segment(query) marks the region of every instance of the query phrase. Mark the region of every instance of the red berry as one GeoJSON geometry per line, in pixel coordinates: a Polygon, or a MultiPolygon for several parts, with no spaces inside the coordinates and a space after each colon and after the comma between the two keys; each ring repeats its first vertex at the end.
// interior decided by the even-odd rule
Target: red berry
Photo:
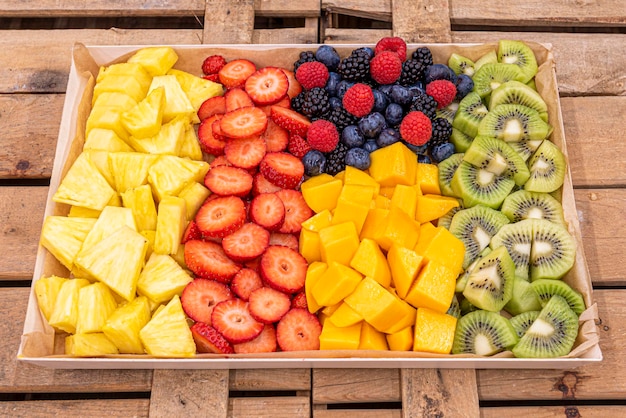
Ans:
{"type": "Polygon", "coordinates": [[[306,293],[304,291],[300,291],[295,295],[291,301],[291,308],[301,308],[309,310],[308,309],[308,305],[306,297],[306,293]]]}
{"type": "Polygon", "coordinates": [[[262,227],[254,223],[246,223],[236,231],[222,239],[222,246],[226,255],[236,262],[243,262],[251,260],[261,255],[269,245],[269,239],[270,233],[262,227]]]}
{"type": "Polygon", "coordinates": [[[240,354],[251,353],[264,353],[275,352],[277,349],[277,344],[275,327],[271,324],[266,324],[263,330],[259,336],[252,340],[244,343],[236,344],[233,346],[234,352],[240,354]]]}
{"type": "Polygon", "coordinates": [[[372,79],[373,79],[380,84],[392,84],[397,81],[401,74],[402,70],[402,62],[396,53],[389,51],[382,51],[373,58],[370,62],[370,72],[372,79]]]}
{"type": "Polygon", "coordinates": [[[332,122],[323,119],[319,119],[311,123],[307,132],[307,141],[310,148],[326,153],[333,151],[336,147],[339,141],[339,134],[336,127],[332,122]]]}
{"type": "Polygon", "coordinates": [[[291,306],[291,302],[290,297],[286,294],[270,287],[262,287],[252,292],[249,297],[249,310],[251,315],[258,321],[266,324],[270,324],[279,321],[289,310],[291,306]]]}
{"type": "Polygon", "coordinates": [[[260,266],[260,274],[265,283],[271,287],[282,292],[289,293],[296,293],[303,289],[308,265],[306,259],[296,251],[290,248],[283,246],[269,246],[261,257],[260,266]]]}
{"type": "Polygon", "coordinates": [[[263,330],[264,324],[257,321],[251,316],[248,307],[248,303],[240,299],[232,299],[218,303],[215,307],[212,314],[212,325],[218,331],[231,343],[236,344],[245,342],[255,339],[263,330]]]}
{"type": "MultiPolygon", "coordinates": [[[[232,164],[228,161],[224,155],[221,155],[216,157],[211,161],[210,166],[211,169],[221,166],[232,166],[232,164]]],[[[211,195],[214,196],[218,196],[216,195],[211,195]]]]}
{"type": "Polygon", "coordinates": [[[233,293],[243,300],[247,301],[252,292],[257,289],[263,287],[263,283],[258,273],[253,269],[245,267],[241,269],[233,278],[230,284],[230,287],[233,293]]]}
{"type": "Polygon", "coordinates": [[[186,315],[195,321],[211,325],[211,316],[214,306],[219,302],[234,298],[229,288],[226,284],[213,280],[201,278],[196,278],[185,287],[181,295],[181,303],[186,315]]]}
{"type": "Polygon", "coordinates": [[[222,165],[223,166],[213,167],[207,172],[204,181],[205,186],[213,193],[223,196],[230,196],[228,195],[243,197],[247,195],[252,190],[253,182],[253,177],[245,169],[232,166],[222,165]]]}
{"type": "Polygon", "coordinates": [[[224,114],[226,111],[226,100],[224,96],[216,96],[208,99],[203,102],[200,107],[197,113],[200,120],[203,121],[208,118],[214,115],[219,114],[224,114]]]}
{"type": "Polygon", "coordinates": [[[244,138],[252,136],[261,135],[266,129],[268,119],[264,112],[259,108],[255,107],[244,107],[225,113],[220,120],[221,135],[222,134],[230,138],[244,138]]]}
{"type": "Polygon", "coordinates": [[[303,138],[299,135],[295,134],[289,135],[289,140],[288,144],[287,149],[291,154],[298,158],[302,159],[306,153],[312,149],[308,142],[303,138]]]}
{"type": "Polygon", "coordinates": [[[287,75],[289,82],[289,88],[287,94],[289,98],[292,98],[296,96],[300,93],[302,92],[302,86],[297,80],[294,72],[283,68],[283,72],[287,75]]]}
{"type": "Polygon", "coordinates": [[[184,256],[186,265],[197,277],[216,280],[222,283],[229,283],[233,277],[242,267],[237,264],[225,254],[220,244],[212,241],[192,240],[186,243],[184,247],[184,256]]]}
{"type": "Polygon", "coordinates": [[[300,159],[288,153],[282,152],[273,152],[265,155],[259,166],[260,173],[271,183],[282,188],[294,189],[300,182],[304,173],[304,167],[300,159]]]}
{"type": "Polygon", "coordinates": [[[299,308],[295,308],[286,313],[276,326],[277,341],[280,348],[284,351],[318,350],[320,347],[319,337],[321,333],[322,327],[317,317],[305,309],[299,308]]]}
{"type": "Polygon", "coordinates": [[[266,154],[266,145],[264,140],[260,137],[256,136],[237,139],[232,139],[226,142],[224,150],[225,157],[233,166],[245,169],[249,169],[257,167],[260,162],[266,154]]]}
{"type": "Polygon", "coordinates": [[[455,84],[448,80],[442,79],[438,79],[440,80],[435,80],[426,85],[426,93],[434,98],[437,103],[437,108],[440,109],[449,105],[454,99],[457,93],[457,90],[455,84]]]}
{"type": "MultiPolygon", "coordinates": [[[[217,136],[215,134],[213,130],[213,124],[219,120],[222,116],[220,113],[215,115],[211,116],[201,122],[198,128],[198,140],[202,151],[215,156],[219,156],[223,154],[225,145],[225,141],[217,136]]],[[[219,122],[216,124],[219,125],[219,122]]]]}
{"type": "Polygon", "coordinates": [[[237,230],[245,223],[246,217],[246,211],[244,202],[241,198],[234,196],[223,196],[206,201],[198,210],[195,217],[195,221],[202,233],[203,237],[209,237],[222,238],[237,230]]]}
{"type": "Polygon", "coordinates": [[[276,124],[290,132],[300,135],[304,137],[311,123],[309,119],[297,112],[291,109],[273,105],[270,110],[270,117],[276,124]]]}
{"type": "Polygon", "coordinates": [[[375,55],[377,55],[383,51],[388,51],[395,52],[402,62],[406,59],[406,53],[407,47],[406,43],[403,38],[397,37],[382,37],[377,43],[375,47],[375,55]]]}
{"type": "Polygon", "coordinates": [[[343,97],[342,102],[345,109],[351,114],[357,117],[363,117],[370,113],[374,105],[374,96],[371,87],[362,83],[356,83],[346,91],[343,97]]]}
{"type": "Polygon", "coordinates": [[[203,79],[218,83],[220,82],[218,74],[208,74],[210,75],[205,75],[202,77],[203,79]]]}
{"type": "Polygon", "coordinates": [[[254,197],[250,205],[249,216],[252,221],[270,231],[277,231],[283,224],[286,212],[285,207],[281,199],[275,193],[263,193],[254,197]]]}
{"type": "Polygon", "coordinates": [[[188,224],[183,234],[181,241],[183,244],[191,240],[201,239],[202,238],[202,234],[195,221],[196,220],[191,220],[188,224]]]}
{"type": "Polygon", "coordinates": [[[287,147],[289,139],[289,134],[287,130],[279,126],[270,119],[268,119],[268,123],[265,132],[260,136],[265,140],[266,148],[267,152],[275,152],[284,151],[287,147]]]}
{"type": "Polygon", "coordinates": [[[295,73],[295,78],[305,90],[309,90],[315,87],[324,87],[329,77],[329,72],[327,67],[323,63],[316,61],[309,62],[305,62],[299,66],[295,73]]]}
{"type": "Polygon", "coordinates": [[[202,353],[229,354],[235,353],[233,346],[216,330],[211,326],[201,322],[196,322],[190,329],[196,346],[197,352],[202,353]]]}
{"type": "Polygon", "coordinates": [[[294,234],[277,232],[272,232],[270,235],[269,245],[275,245],[284,246],[292,249],[295,251],[299,251],[299,242],[298,238],[294,234]]]}
{"type": "Polygon", "coordinates": [[[242,87],[245,83],[246,79],[256,71],[256,67],[255,64],[248,60],[244,59],[237,59],[229,62],[221,68],[218,74],[220,82],[227,88],[242,87]]]}
{"type": "Polygon", "coordinates": [[[256,105],[269,105],[277,102],[286,96],[289,86],[289,82],[287,76],[280,68],[274,67],[265,67],[258,70],[249,77],[245,83],[245,90],[256,105]]]}
{"type": "Polygon", "coordinates": [[[217,55],[211,55],[206,58],[203,62],[202,67],[203,74],[207,75],[216,74],[227,64],[226,60],[223,56],[217,55]]]}
{"type": "Polygon", "coordinates": [[[229,112],[240,108],[254,106],[254,104],[252,100],[246,92],[242,88],[239,87],[228,90],[224,95],[225,105],[225,110],[223,113],[229,112]]]}
{"type": "Polygon", "coordinates": [[[301,223],[310,218],[314,213],[306,203],[300,191],[289,189],[283,189],[275,193],[282,201],[285,208],[285,218],[279,232],[286,233],[298,233],[301,229],[301,223]]]}
{"type": "Polygon", "coordinates": [[[282,187],[275,185],[268,180],[259,172],[254,175],[253,181],[253,185],[252,194],[255,196],[265,193],[272,193],[277,191],[282,190],[282,187]]]}
{"type": "Polygon", "coordinates": [[[421,111],[411,111],[402,120],[399,130],[402,138],[409,143],[418,146],[424,145],[430,138],[432,134],[432,124],[430,119],[421,111]]]}

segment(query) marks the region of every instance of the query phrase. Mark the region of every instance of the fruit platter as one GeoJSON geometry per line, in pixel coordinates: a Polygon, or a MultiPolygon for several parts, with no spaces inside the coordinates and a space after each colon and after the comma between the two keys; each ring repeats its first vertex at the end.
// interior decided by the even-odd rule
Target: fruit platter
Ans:
{"type": "Polygon", "coordinates": [[[553,57],[548,45],[506,39],[490,44],[408,44],[399,37],[387,37],[372,45],[323,45],[75,46],[30,297],[18,359],[52,368],[257,368],[302,367],[570,368],[602,360],[596,328],[597,312],[583,250],[570,177],[553,57]]]}

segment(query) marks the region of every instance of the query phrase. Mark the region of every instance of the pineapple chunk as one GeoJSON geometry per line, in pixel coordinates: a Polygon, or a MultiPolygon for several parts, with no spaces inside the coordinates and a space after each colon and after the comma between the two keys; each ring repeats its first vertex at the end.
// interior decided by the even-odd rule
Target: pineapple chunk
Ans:
{"type": "Polygon", "coordinates": [[[42,277],[34,283],[34,291],[37,299],[38,305],[45,319],[49,320],[58,294],[63,283],[69,279],[53,275],[46,277],[42,277]]]}
{"type": "Polygon", "coordinates": [[[90,334],[78,334],[67,336],[65,340],[65,354],[67,355],[79,357],[93,357],[114,354],[118,354],[119,352],[116,346],[102,333],[92,333],[90,334]]]}
{"type": "Polygon", "coordinates": [[[145,237],[148,242],[148,244],[146,254],[146,261],[149,259],[153,252],[154,245],[156,234],[156,230],[143,230],[139,232],[141,233],[141,235],[145,237]]]}
{"type": "Polygon", "coordinates": [[[70,217],[75,217],[94,218],[98,218],[101,212],[97,210],[85,208],[78,206],[71,206],[67,216],[70,217]]]}
{"type": "Polygon", "coordinates": [[[125,140],[128,138],[129,134],[124,127],[121,121],[122,110],[111,107],[101,106],[103,107],[93,108],[88,117],[86,124],[86,131],[85,129],[86,136],[89,136],[90,132],[95,129],[106,129],[114,131],[116,135],[125,140]]]}
{"type": "Polygon", "coordinates": [[[139,336],[140,330],[147,324],[151,317],[151,313],[148,299],[144,296],[139,296],[131,301],[117,308],[109,317],[103,327],[103,331],[110,341],[112,341],[118,349],[120,353],[127,354],[144,354],[144,349],[139,336]]]}
{"type": "Polygon", "coordinates": [[[107,182],[112,188],[114,185],[114,179],[113,174],[110,167],[108,155],[109,155],[109,152],[104,150],[87,150],[82,152],[86,154],[90,161],[95,165],[98,170],[107,181],[107,182]]]}
{"type": "Polygon", "coordinates": [[[118,193],[122,193],[129,189],[134,188],[147,183],[148,175],[148,171],[151,165],[158,159],[157,155],[146,154],[137,152],[121,152],[109,154],[109,159],[115,182],[115,188],[118,193]]]}
{"type": "Polygon", "coordinates": [[[165,100],[165,93],[164,88],[156,88],[149,93],[143,100],[133,107],[122,114],[122,123],[132,137],[141,138],[147,138],[157,135],[161,127],[165,100]]]}
{"type": "Polygon", "coordinates": [[[148,181],[152,186],[155,196],[158,201],[162,200],[166,195],[177,196],[183,188],[194,182],[203,182],[205,176],[209,169],[209,164],[204,161],[197,161],[179,157],[167,155],[163,155],[151,166],[148,172],[148,181]]]}
{"type": "Polygon", "coordinates": [[[57,295],[53,310],[50,315],[49,324],[56,329],[60,331],[72,334],[76,332],[76,328],[78,317],[78,302],[80,289],[90,284],[87,279],[79,278],[66,280],[62,285],[57,295]]]}
{"type": "Polygon", "coordinates": [[[138,231],[151,230],[156,230],[157,218],[157,212],[155,203],[153,197],[151,187],[147,184],[146,184],[130,189],[129,189],[121,194],[124,207],[129,208],[134,216],[138,231]]]}
{"type": "Polygon", "coordinates": [[[152,250],[158,254],[176,254],[179,248],[184,231],[187,223],[186,210],[186,204],[184,199],[172,196],[165,196],[159,204],[157,215],[157,223],[154,247],[152,250]]]}
{"type": "Polygon", "coordinates": [[[144,262],[147,248],[147,240],[137,232],[126,226],[122,226],[115,232],[76,257],[75,264],[84,271],[88,272],[91,276],[107,285],[119,296],[128,301],[132,300],[135,296],[137,280],[144,262]]]}
{"type": "Polygon", "coordinates": [[[74,260],[80,249],[85,238],[96,222],[95,218],[88,218],[56,216],[47,216],[44,221],[40,241],[41,245],[45,248],[63,265],[70,271],[73,265],[74,260]]]}
{"type": "Polygon", "coordinates": [[[186,93],[196,112],[198,111],[203,102],[210,98],[224,94],[223,86],[221,84],[199,77],[187,72],[175,69],[171,69],[167,74],[175,75],[184,92],[186,93]]]}
{"type": "Polygon", "coordinates": [[[58,203],[63,203],[98,210],[102,210],[115,195],[115,191],[110,185],[86,153],[81,153],[76,159],[61,182],[52,199],[58,203]]]}
{"type": "Polygon", "coordinates": [[[140,338],[148,354],[159,357],[191,357],[195,355],[196,347],[184,312],[178,295],[175,295],[172,299],[163,309],[157,310],[150,321],[140,332],[140,338]]]}
{"type": "Polygon", "coordinates": [[[190,273],[188,267],[186,264],[184,254],[184,244],[182,244],[178,246],[178,251],[174,254],[169,255],[183,268],[183,269],[191,274],[191,271],[190,273]]]}
{"type": "Polygon", "coordinates": [[[202,150],[200,146],[199,140],[193,125],[188,123],[184,136],[180,150],[178,155],[185,158],[189,158],[193,160],[203,160],[203,155],[202,150]]]}
{"type": "Polygon", "coordinates": [[[98,96],[97,100],[93,103],[92,110],[97,108],[104,107],[117,110],[117,111],[122,112],[132,108],[137,105],[137,101],[133,98],[124,92],[113,91],[107,92],[103,92],[98,96]]]}
{"type": "Polygon", "coordinates": [[[172,47],[147,47],[139,50],[126,61],[129,63],[137,63],[144,67],[151,76],[158,76],[166,74],[174,65],[178,61],[178,56],[172,47]]]}
{"type": "Polygon", "coordinates": [[[141,77],[136,74],[108,74],[101,79],[94,87],[92,105],[95,105],[100,95],[106,92],[115,92],[127,94],[129,96],[137,103],[143,99],[146,95],[150,86],[150,80],[141,77]]]}
{"type": "Polygon", "coordinates": [[[194,218],[197,211],[211,193],[204,185],[198,182],[191,183],[181,190],[178,196],[184,199],[186,203],[187,213],[187,220],[190,221],[194,218]]]}
{"type": "Polygon", "coordinates": [[[141,64],[132,62],[123,62],[110,65],[105,67],[101,67],[95,82],[99,83],[108,76],[114,75],[121,76],[119,75],[132,76],[140,80],[142,84],[149,86],[152,77],[141,64]]]}
{"type": "Polygon", "coordinates": [[[79,256],[96,244],[116,231],[123,226],[127,226],[136,231],[137,229],[132,210],[124,207],[106,206],[97,220],[93,227],[87,235],[77,256],[79,256]]]}
{"type": "Polygon", "coordinates": [[[140,275],[137,284],[137,290],[138,294],[147,296],[151,300],[158,303],[163,303],[167,302],[176,294],[180,296],[184,287],[194,279],[186,272],[182,268],[173,258],[168,255],[163,255],[153,252],[140,275]]]}
{"type": "Polygon", "coordinates": [[[97,282],[84,287],[79,290],[78,305],[78,317],[76,327],[76,334],[83,334],[101,332],[103,326],[108,318],[117,308],[117,303],[109,288],[101,282],[97,282]]]}
{"type": "Polygon", "coordinates": [[[179,116],[182,116],[198,124],[199,120],[195,109],[174,75],[161,75],[153,78],[149,91],[151,91],[159,87],[164,87],[165,91],[165,106],[163,114],[163,120],[165,123],[179,116]]]}
{"type": "Polygon", "coordinates": [[[160,126],[160,129],[156,135],[150,138],[141,138],[129,137],[128,142],[136,151],[151,154],[168,154],[176,156],[180,153],[185,137],[186,128],[189,124],[188,118],[178,117],[160,126]]]}
{"type": "Polygon", "coordinates": [[[101,128],[92,128],[89,132],[82,150],[91,150],[89,149],[103,150],[111,152],[131,152],[134,150],[112,130],[101,128]]]}

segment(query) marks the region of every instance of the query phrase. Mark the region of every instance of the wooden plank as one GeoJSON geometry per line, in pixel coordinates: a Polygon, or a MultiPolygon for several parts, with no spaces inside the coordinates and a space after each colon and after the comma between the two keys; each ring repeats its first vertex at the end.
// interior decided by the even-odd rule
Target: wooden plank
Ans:
{"type": "Polygon", "coordinates": [[[296,2],[289,0],[255,0],[254,5],[255,15],[261,17],[320,17],[320,4],[319,0],[301,0],[296,2]]]}
{"type": "Polygon", "coordinates": [[[339,14],[363,18],[367,19],[384,21],[388,22],[392,22],[391,0],[379,1],[370,1],[364,2],[361,0],[321,0],[321,8],[325,13],[332,14],[339,14]]]}
{"type": "Polygon", "coordinates": [[[370,410],[362,409],[348,409],[326,410],[320,409],[313,411],[313,418],[352,418],[356,417],[363,418],[398,418],[402,417],[402,410],[384,409],[374,409],[370,410]]]}
{"type": "MultiPolygon", "coordinates": [[[[292,397],[278,396],[272,397],[230,398],[229,405],[228,418],[252,418],[256,417],[289,418],[307,418],[311,416],[309,400],[309,396],[296,396],[292,397]]],[[[208,417],[213,415],[206,414],[204,410],[202,416],[208,417]]]]}
{"type": "Polygon", "coordinates": [[[78,418],[85,417],[90,417],[105,416],[113,418],[118,417],[148,417],[149,400],[145,399],[86,399],[84,400],[49,400],[0,402],[0,416],[43,418],[54,416],[62,416],[68,418],[74,417],[78,418]]]}
{"type": "Polygon", "coordinates": [[[585,406],[567,405],[569,406],[537,406],[505,407],[487,407],[479,409],[481,418],[498,418],[502,417],[513,418],[525,418],[529,417],[538,418],[551,418],[574,417],[597,418],[615,417],[626,416],[626,406],[613,406],[609,405],[585,406]]]}
{"type": "Polygon", "coordinates": [[[203,42],[205,44],[247,44],[252,43],[252,37],[254,26],[254,0],[216,0],[212,1],[207,1],[205,12],[203,42]]]}
{"type": "Polygon", "coordinates": [[[407,43],[449,43],[451,39],[449,12],[448,0],[392,0],[392,24],[393,36],[402,37],[407,43]]]}
{"type": "Polygon", "coordinates": [[[269,29],[254,29],[252,36],[252,43],[257,44],[308,44],[317,43],[318,33],[317,25],[313,27],[293,28],[269,29]]]}
{"type": "Polygon", "coordinates": [[[352,44],[374,44],[383,37],[391,36],[393,31],[384,29],[344,29],[326,28],[321,35],[324,43],[335,44],[345,43],[352,44]]]}
{"type": "Polygon", "coordinates": [[[105,2],[96,2],[40,0],[0,0],[0,17],[23,17],[28,18],[41,17],[45,18],[56,17],[100,17],[123,16],[185,16],[200,15],[204,14],[205,0],[109,0],[105,2]]]}
{"type": "Polygon", "coordinates": [[[232,391],[307,391],[311,389],[311,369],[274,369],[270,374],[264,369],[237,369],[230,371],[229,389],[232,391]]]}
{"type": "Polygon", "coordinates": [[[313,404],[339,404],[373,402],[396,402],[401,400],[400,387],[400,374],[398,369],[313,369],[313,376],[312,399],[313,404]]]}

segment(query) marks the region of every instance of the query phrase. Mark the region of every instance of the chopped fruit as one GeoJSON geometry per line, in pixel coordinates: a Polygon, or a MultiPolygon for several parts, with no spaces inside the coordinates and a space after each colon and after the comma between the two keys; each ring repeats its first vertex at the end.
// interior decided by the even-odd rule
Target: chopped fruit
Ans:
{"type": "Polygon", "coordinates": [[[139,333],[140,338],[148,354],[160,357],[192,357],[196,351],[196,347],[184,312],[182,308],[179,296],[175,295],[169,303],[153,315],[152,319],[143,327],[139,333]]]}
{"type": "Polygon", "coordinates": [[[227,91],[224,96],[225,102],[225,111],[224,113],[232,111],[240,108],[254,106],[254,104],[252,100],[245,90],[241,88],[234,88],[227,91]]]}
{"type": "Polygon", "coordinates": [[[201,206],[196,215],[195,220],[204,237],[213,237],[222,238],[239,229],[244,223],[246,219],[246,210],[244,202],[239,197],[233,196],[225,196],[209,200],[201,206]]]}
{"type": "Polygon", "coordinates": [[[245,196],[252,190],[253,182],[253,177],[245,169],[232,166],[222,165],[217,167],[213,167],[206,175],[204,181],[205,186],[212,192],[219,195],[224,196],[232,195],[241,197],[245,196]]]}
{"type": "Polygon", "coordinates": [[[287,76],[280,68],[274,67],[265,67],[258,70],[249,77],[245,83],[245,89],[248,94],[256,105],[267,105],[275,103],[282,99],[287,93],[289,86],[289,82],[287,76]]]}
{"type": "Polygon", "coordinates": [[[211,316],[214,306],[219,302],[233,298],[231,291],[227,285],[214,280],[200,278],[196,278],[187,285],[182,292],[181,299],[182,306],[187,316],[195,321],[211,325],[211,316]]]}
{"type": "Polygon", "coordinates": [[[290,310],[291,304],[290,298],[287,294],[269,287],[262,287],[252,292],[249,297],[248,305],[250,313],[257,321],[267,324],[271,324],[278,321],[290,310]]]}
{"type": "Polygon", "coordinates": [[[275,245],[284,246],[292,249],[295,251],[299,251],[299,246],[298,237],[289,233],[273,232],[270,234],[270,238],[269,245],[275,245]]]}
{"type": "Polygon", "coordinates": [[[226,100],[224,96],[215,96],[204,101],[200,107],[198,111],[198,118],[202,121],[208,118],[217,114],[222,114],[226,113],[226,100]]]}
{"type": "Polygon", "coordinates": [[[276,152],[272,153],[267,153],[264,157],[259,166],[260,173],[269,181],[273,184],[282,188],[289,189],[294,189],[300,182],[304,173],[304,167],[300,159],[290,154],[283,152],[276,152]]]}
{"type": "Polygon", "coordinates": [[[239,354],[256,353],[264,353],[275,352],[277,348],[276,332],[275,327],[271,324],[266,324],[263,329],[263,330],[259,336],[252,340],[244,343],[236,344],[233,346],[235,353],[239,354]]]}
{"type": "Polygon", "coordinates": [[[320,347],[319,337],[322,331],[322,327],[317,317],[306,310],[301,308],[292,309],[285,314],[278,324],[276,330],[278,346],[284,351],[318,350],[320,347]]]}
{"type": "Polygon", "coordinates": [[[201,322],[197,322],[190,328],[196,347],[198,353],[233,354],[234,350],[232,346],[219,332],[209,325],[201,322]]]}
{"type": "Polygon", "coordinates": [[[371,111],[374,105],[374,96],[371,87],[362,83],[356,83],[346,91],[342,99],[343,106],[352,116],[361,117],[368,115],[371,111]]]}
{"type": "Polygon", "coordinates": [[[396,53],[389,51],[382,51],[374,57],[370,62],[370,71],[372,79],[381,84],[392,84],[396,82],[400,76],[402,71],[402,61],[396,53]]]}
{"type": "Polygon", "coordinates": [[[227,88],[240,87],[244,85],[247,78],[257,70],[255,64],[248,60],[244,59],[237,59],[229,62],[222,67],[218,73],[220,82],[227,88]]]}
{"type": "Polygon", "coordinates": [[[184,258],[187,266],[197,277],[216,280],[223,283],[229,283],[233,277],[242,267],[229,258],[225,253],[221,245],[215,242],[197,240],[187,241],[184,247],[184,258]]]}
{"type": "Polygon", "coordinates": [[[259,136],[247,137],[249,138],[232,139],[227,142],[224,151],[225,157],[233,166],[245,169],[251,169],[257,167],[265,155],[266,153],[266,142],[259,136]]]}
{"type": "Polygon", "coordinates": [[[432,133],[432,124],[430,119],[421,111],[411,111],[405,116],[400,125],[400,134],[405,141],[413,145],[420,146],[426,144],[430,138],[432,133]]]}
{"type": "Polygon", "coordinates": [[[323,88],[328,80],[329,76],[328,68],[323,63],[316,61],[309,62],[306,62],[299,66],[295,73],[295,78],[305,90],[309,90],[315,87],[323,88]]]}
{"type": "Polygon", "coordinates": [[[325,153],[333,151],[336,147],[339,141],[339,134],[336,127],[333,123],[323,119],[319,119],[311,123],[307,132],[307,141],[310,147],[325,153]]]}
{"type": "Polygon", "coordinates": [[[202,66],[202,70],[203,74],[207,75],[216,74],[227,64],[226,60],[223,56],[219,55],[211,55],[204,59],[202,66]]]}
{"type": "Polygon", "coordinates": [[[285,218],[283,224],[279,230],[282,233],[297,233],[302,229],[301,223],[307,220],[313,215],[313,211],[309,207],[302,196],[301,192],[289,189],[284,189],[275,193],[282,201],[285,208],[285,218]]]}
{"type": "Polygon", "coordinates": [[[265,193],[273,193],[282,189],[283,188],[272,183],[268,180],[260,173],[256,173],[254,176],[252,193],[254,196],[265,193]]]}
{"type": "Polygon", "coordinates": [[[270,231],[276,231],[280,229],[285,219],[286,211],[282,200],[275,193],[263,193],[254,197],[250,205],[249,216],[252,221],[270,231]]]}
{"type": "Polygon", "coordinates": [[[457,91],[454,83],[448,80],[442,79],[438,80],[434,80],[426,85],[426,93],[434,98],[437,103],[437,108],[441,109],[449,105],[455,99],[457,91]]]}
{"type": "Polygon", "coordinates": [[[308,305],[305,291],[301,291],[295,295],[291,301],[291,308],[301,308],[309,310],[308,309],[308,305]]]}
{"type": "Polygon", "coordinates": [[[213,161],[210,164],[211,169],[221,166],[232,166],[232,164],[228,161],[224,155],[220,155],[220,156],[215,157],[213,161]]]}
{"type": "Polygon", "coordinates": [[[273,245],[268,247],[264,254],[261,256],[260,271],[261,277],[268,285],[277,290],[287,293],[296,293],[303,289],[308,265],[304,257],[294,250],[290,248],[282,246],[273,245]]]}
{"type": "Polygon", "coordinates": [[[263,330],[264,324],[255,320],[251,315],[248,308],[248,303],[240,299],[232,299],[218,303],[215,307],[212,314],[212,326],[226,338],[231,343],[236,344],[245,342],[255,339],[263,330]]]}
{"type": "Polygon", "coordinates": [[[278,125],[282,127],[291,133],[294,133],[305,137],[310,124],[310,120],[294,110],[274,105],[271,107],[270,118],[278,125]]]}
{"type": "Polygon", "coordinates": [[[289,139],[287,148],[290,153],[298,158],[302,159],[308,152],[312,150],[312,149],[308,142],[303,138],[300,135],[294,134],[289,135],[289,139]]]}
{"type": "Polygon", "coordinates": [[[284,97],[277,102],[271,105],[259,106],[269,118],[271,111],[271,106],[276,106],[288,108],[291,108],[291,101],[289,97],[290,96],[285,95],[284,97]]]}
{"type": "Polygon", "coordinates": [[[382,37],[377,43],[374,50],[375,56],[384,51],[388,51],[395,52],[402,62],[406,59],[406,54],[407,46],[405,41],[400,37],[382,37]]]}
{"type": "Polygon", "coordinates": [[[206,80],[212,81],[217,83],[221,82],[219,80],[219,75],[217,74],[211,74],[207,75],[204,75],[202,78],[206,80]]]}
{"type": "Polygon", "coordinates": [[[230,284],[231,291],[240,298],[247,302],[251,293],[257,289],[263,287],[263,283],[258,273],[254,269],[248,268],[242,268],[233,278],[230,284]]]}
{"type": "Polygon", "coordinates": [[[266,148],[267,152],[278,152],[283,151],[287,148],[289,141],[289,134],[287,130],[279,126],[270,119],[269,120],[265,132],[260,136],[265,140],[266,148]]]}
{"type": "Polygon", "coordinates": [[[180,295],[183,290],[193,279],[189,273],[171,256],[167,255],[163,255],[153,252],[146,263],[139,277],[137,284],[137,294],[147,296],[152,302],[159,303],[166,303],[176,294],[180,295]]]}
{"type": "Polygon", "coordinates": [[[219,156],[223,154],[226,142],[222,139],[216,136],[213,131],[213,123],[217,121],[221,118],[221,114],[219,115],[214,115],[202,121],[198,128],[198,139],[202,151],[212,155],[219,156]]]}
{"type": "Polygon", "coordinates": [[[262,134],[266,128],[268,118],[262,110],[256,107],[244,107],[226,113],[220,120],[220,124],[221,134],[231,138],[244,138],[262,134]]]}
{"type": "Polygon", "coordinates": [[[289,88],[287,94],[289,98],[293,98],[295,97],[302,92],[302,87],[300,83],[296,80],[294,72],[289,70],[283,69],[284,74],[285,73],[288,78],[289,84],[289,88]]]}
{"type": "Polygon", "coordinates": [[[222,246],[227,256],[237,262],[243,262],[251,260],[261,255],[269,245],[269,232],[261,226],[254,223],[246,223],[236,231],[222,239],[222,246]]]}
{"type": "Polygon", "coordinates": [[[212,133],[214,137],[218,140],[220,140],[224,141],[228,138],[224,135],[221,129],[221,117],[224,115],[220,115],[218,116],[220,117],[213,121],[211,125],[212,133]]]}

